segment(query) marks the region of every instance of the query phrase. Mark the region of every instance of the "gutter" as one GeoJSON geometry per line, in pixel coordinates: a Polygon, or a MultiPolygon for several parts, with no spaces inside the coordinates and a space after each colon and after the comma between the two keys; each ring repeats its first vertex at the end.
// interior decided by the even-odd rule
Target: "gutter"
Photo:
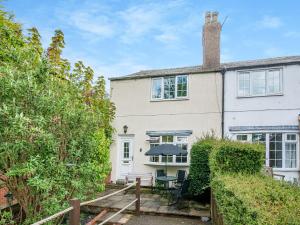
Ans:
{"type": "Polygon", "coordinates": [[[222,140],[224,137],[224,117],[225,109],[224,111],[225,99],[225,75],[227,70],[226,67],[223,67],[221,71],[222,79],[222,109],[221,118],[222,116],[221,121],[221,130],[222,140]]]}

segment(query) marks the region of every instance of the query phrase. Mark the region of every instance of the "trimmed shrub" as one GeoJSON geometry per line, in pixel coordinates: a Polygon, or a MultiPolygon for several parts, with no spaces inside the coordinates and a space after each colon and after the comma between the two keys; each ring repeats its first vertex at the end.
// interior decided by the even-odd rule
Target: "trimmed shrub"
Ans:
{"type": "Polygon", "coordinates": [[[223,215],[224,224],[228,225],[235,224],[260,225],[277,225],[281,224],[290,225],[300,225],[300,191],[299,187],[296,187],[283,182],[276,181],[269,177],[261,175],[249,175],[235,173],[233,174],[215,174],[211,184],[217,204],[219,212],[223,215]]]}
{"type": "Polygon", "coordinates": [[[265,149],[263,145],[259,144],[242,143],[233,141],[220,141],[215,147],[210,157],[210,168],[213,173],[218,172],[240,172],[252,174],[255,173],[260,172],[263,166],[264,162],[265,149]]]}
{"type": "Polygon", "coordinates": [[[207,139],[200,140],[194,144],[193,145],[191,149],[191,161],[189,173],[190,184],[189,191],[192,195],[198,195],[202,194],[205,190],[205,189],[209,187],[210,179],[209,159],[209,155],[213,148],[215,143],[217,141],[211,138],[207,139]]]}

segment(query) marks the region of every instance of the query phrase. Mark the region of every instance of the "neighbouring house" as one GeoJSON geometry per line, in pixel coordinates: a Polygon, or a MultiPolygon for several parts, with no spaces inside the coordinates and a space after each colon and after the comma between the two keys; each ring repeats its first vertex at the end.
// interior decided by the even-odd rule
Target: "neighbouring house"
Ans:
{"type": "Polygon", "coordinates": [[[208,12],[205,16],[205,21],[202,34],[203,56],[203,64],[198,66],[142,71],[125,76],[110,78],[111,98],[116,107],[116,117],[114,121],[115,133],[110,155],[112,164],[112,171],[111,178],[113,182],[125,179],[126,174],[133,173],[151,173],[154,177],[156,170],[161,169],[168,165],[168,175],[175,175],[178,169],[188,170],[191,145],[200,137],[212,131],[219,137],[228,137],[242,141],[258,141],[266,143],[266,164],[281,172],[294,178],[299,178],[299,136],[298,115],[300,111],[300,101],[296,101],[300,93],[300,57],[295,56],[220,64],[220,47],[221,25],[218,21],[218,12],[208,12]],[[146,151],[160,144],[175,144],[188,152],[187,156],[182,155],[156,156],[145,156],[146,151]]]}
{"type": "Polygon", "coordinates": [[[225,135],[236,140],[250,142],[259,142],[265,144],[266,148],[266,165],[272,167],[274,172],[278,174],[285,175],[286,180],[294,181],[299,179],[300,170],[299,161],[299,121],[298,117],[300,110],[300,101],[298,98],[300,95],[300,56],[294,56],[244,62],[237,62],[234,68],[226,68],[225,78],[224,99],[225,101],[224,108],[225,135]]]}

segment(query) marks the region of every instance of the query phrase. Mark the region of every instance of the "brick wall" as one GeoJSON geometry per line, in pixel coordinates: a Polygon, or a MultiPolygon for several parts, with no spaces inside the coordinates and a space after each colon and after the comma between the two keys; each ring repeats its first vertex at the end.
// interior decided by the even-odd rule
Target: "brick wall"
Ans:
{"type": "Polygon", "coordinates": [[[1,206],[5,206],[7,203],[7,201],[5,197],[4,197],[6,194],[8,190],[6,187],[2,187],[1,189],[0,187],[0,209],[1,207],[1,206]]]}

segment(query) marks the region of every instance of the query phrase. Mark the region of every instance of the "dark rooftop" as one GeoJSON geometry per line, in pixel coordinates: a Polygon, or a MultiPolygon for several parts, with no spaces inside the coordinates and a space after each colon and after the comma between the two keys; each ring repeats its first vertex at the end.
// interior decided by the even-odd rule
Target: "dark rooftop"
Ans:
{"type": "Polygon", "coordinates": [[[212,72],[216,72],[220,71],[224,69],[229,70],[233,70],[262,67],[275,66],[293,64],[300,64],[300,56],[289,56],[285,57],[280,57],[263,59],[244,61],[239,61],[226,63],[222,63],[219,68],[212,68],[208,69],[203,67],[202,65],[186,67],[174,68],[162,69],[148,70],[144,70],[131,74],[123,76],[108,78],[112,81],[117,80],[122,80],[135,79],[151,77],[162,76],[166,75],[189,74],[203,73],[212,72]]]}

